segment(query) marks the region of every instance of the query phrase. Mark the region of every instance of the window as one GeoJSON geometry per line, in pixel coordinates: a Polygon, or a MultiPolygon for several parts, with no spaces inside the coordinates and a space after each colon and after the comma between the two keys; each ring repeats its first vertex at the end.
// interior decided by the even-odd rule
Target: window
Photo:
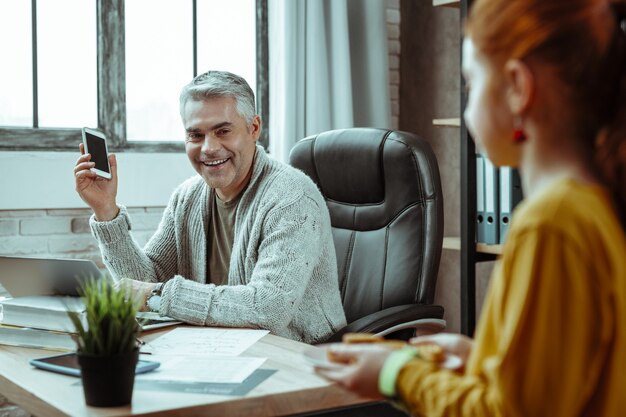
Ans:
{"type": "MultiPolygon", "coordinates": [[[[182,86],[198,73],[210,69],[228,70],[243,75],[256,93],[258,112],[267,124],[267,0],[233,0],[225,1],[203,0],[63,0],[47,1],[3,0],[0,4],[0,50],[5,62],[0,71],[0,150],[74,150],[81,140],[80,127],[96,126],[107,133],[112,150],[135,150],[177,151],[182,149],[184,134],[178,111],[178,95],[182,86]]],[[[267,147],[267,134],[259,141],[267,147]]]]}

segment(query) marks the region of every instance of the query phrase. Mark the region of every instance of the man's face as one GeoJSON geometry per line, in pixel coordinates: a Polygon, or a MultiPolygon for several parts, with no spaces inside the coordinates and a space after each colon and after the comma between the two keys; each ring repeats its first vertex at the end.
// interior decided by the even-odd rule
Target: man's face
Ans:
{"type": "Polygon", "coordinates": [[[249,127],[244,118],[238,113],[235,99],[231,97],[217,97],[201,101],[190,100],[184,105],[183,122],[186,132],[186,152],[193,167],[203,178],[208,185],[216,190],[218,197],[224,201],[229,201],[236,197],[245,187],[249,183],[256,147],[256,142],[260,134],[261,126],[260,118],[256,115],[249,127]]]}

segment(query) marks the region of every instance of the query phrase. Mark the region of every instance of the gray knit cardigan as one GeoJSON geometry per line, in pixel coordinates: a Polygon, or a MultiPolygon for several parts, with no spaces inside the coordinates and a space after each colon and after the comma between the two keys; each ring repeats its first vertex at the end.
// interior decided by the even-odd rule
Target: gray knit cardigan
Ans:
{"type": "Polygon", "coordinates": [[[115,277],[151,282],[164,282],[160,313],[195,325],[261,328],[270,330],[273,334],[308,343],[323,341],[347,323],[340,299],[336,261],[329,215],[324,200],[316,186],[305,174],[287,165],[269,158],[258,145],[251,179],[238,204],[235,222],[235,234],[227,286],[207,285],[207,233],[210,216],[209,194],[211,190],[200,175],[188,179],[175,190],[165,210],[159,228],[142,250],[130,235],[131,223],[127,210],[121,205],[119,215],[111,221],[98,222],[93,215],[89,224],[100,245],[105,264],[115,277]]]}

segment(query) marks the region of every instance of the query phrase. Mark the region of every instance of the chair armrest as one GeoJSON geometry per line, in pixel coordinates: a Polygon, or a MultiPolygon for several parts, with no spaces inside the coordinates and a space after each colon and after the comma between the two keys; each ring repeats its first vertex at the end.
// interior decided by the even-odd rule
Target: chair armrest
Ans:
{"type": "MultiPolygon", "coordinates": [[[[421,328],[420,324],[420,320],[425,319],[442,319],[444,311],[442,306],[436,305],[410,304],[391,307],[368,315],[352,322],[337,332],[328,339],[327,342],[340,342],[344,334],[350,332],[385,333],[380,335],[387,335],[393,332],[409,328],[421,328]],[[395,330],[390,330],[397,327],[395,330]]],[[[429,329],[442,329],[445,325],[445,321],[441,320],[436,322],[421,322],[422,325],[427,325],[429,329]]]]}
{"type": "Polygon", "coordinates": [[[399,324],[386,329],[375,334],[382,337],[386,336],[395,332],[407,329],[414,329],[418,333],[420,332],[428,334],[441,332],[445,329],[447,324],[445,320],[441,319],[434,319],[429,318],[425,319],[420,319],[399,324]]]}

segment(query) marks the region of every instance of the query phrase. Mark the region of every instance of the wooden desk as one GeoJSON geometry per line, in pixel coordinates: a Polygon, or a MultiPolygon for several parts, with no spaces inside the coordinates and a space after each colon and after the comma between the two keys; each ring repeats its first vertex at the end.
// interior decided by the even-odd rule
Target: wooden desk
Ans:
{"type": "MultiPolygon", "coordinates": [[[[86,406],[81,386],[74,385],[79,379],[32,368],[28,363],[30,359],[55,354],[49,351],[4,346],[0,346],[0,393],[36,417],[77,416],[129,416],[133,415],[150,416],[263,416],[286,415],[365,403],[372,401],[357,396],[315,375],[312,368],[302,357],[302,352],[308,345],[272,335],[267,335],[241,355],[268,358],[262,368],[279,370],[245,396],[231,396],[196,394],[162,391],[134,390],[132,404],[126,407],[100,408],[86,406]]],[[[161,330],[142,335],[148,342],[169,330],[161,330]]],[[[148,360],[149,356],[141,355],[148,360]]]]}

